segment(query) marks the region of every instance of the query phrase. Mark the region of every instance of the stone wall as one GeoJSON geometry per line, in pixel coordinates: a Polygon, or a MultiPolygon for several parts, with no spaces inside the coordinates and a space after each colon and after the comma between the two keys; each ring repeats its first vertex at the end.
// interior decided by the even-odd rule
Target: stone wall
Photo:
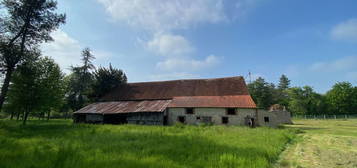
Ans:
{"type": "Polygon", "coordinates": [[[269,111],[261,109],[259,109],[257,115],[258,113],[257,123],[259,126],[263,126],[276,127],[279,125],[284,124],[292,124],[290,113],[291,112],[285,111],[269,111]]]}
{"type": "Polygon", "coordinates": [[[186,109],[184,108],[169,108],[167,112],[168,118],[168,124],[171,125],[176,123],[179,119],[179,117],[185,117],[185,124],[195,124],[204,123],[207,118],[207,117],[211,117],[211,123],[214,124],[219,125],[223,124],[222,121],[222,117],[228,117],[228,123],[225,125],[246,125],[246,117],[248,116],[254,118],[256,117],[256,109],[236,109],[236,114],[234,115],[228,115],[227,113],[227,109],[225,108],[194,108],[194,110],[193,114],[186,114],[186,109]]]}

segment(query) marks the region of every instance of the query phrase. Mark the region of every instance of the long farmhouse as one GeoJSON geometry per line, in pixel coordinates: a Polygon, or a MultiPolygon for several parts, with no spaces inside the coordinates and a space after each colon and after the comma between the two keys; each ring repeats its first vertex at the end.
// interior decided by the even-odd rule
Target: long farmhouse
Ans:
{"type": "Polygon", "coordinates": [[[283,123],[290,123],[290,113],[282,110],[267,111],[262,109],[257,108],[255,103],[249,93],[243,77],[229,77],[227,78],[205,79],[196,79],[167,81],[132,83],[120,86],[102,98],[101,102],[91,104],[74,113],[74,122],[98,123],[113,124],[124,124],[163,125],[172,125],[178,122],[186,124],[214,124],[237,125],[260,126],[276,126],[283,123]]]}

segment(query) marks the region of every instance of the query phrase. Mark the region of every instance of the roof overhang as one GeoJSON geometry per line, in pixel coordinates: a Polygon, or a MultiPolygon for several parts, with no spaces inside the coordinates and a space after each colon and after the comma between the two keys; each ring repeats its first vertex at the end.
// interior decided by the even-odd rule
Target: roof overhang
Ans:
{"type": "Polygon", "coordinates": [[[142,101],[126,101],[106,102],[102,102],[90,104],[75,112],[73,113],[78,114],[118,114],[129,113],[150,112],[163,112],[167,107],[170,104],[171,100],[144,100],[142,101]]]}

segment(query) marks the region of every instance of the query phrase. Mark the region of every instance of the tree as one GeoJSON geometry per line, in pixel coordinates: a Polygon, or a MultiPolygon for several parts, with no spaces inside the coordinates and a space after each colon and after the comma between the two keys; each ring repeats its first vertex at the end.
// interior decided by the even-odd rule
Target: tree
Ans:
{"type": "Polygon", "coordinates": [[[34,110],[38,103],[38,99],[36,92],[38,92],[37,82],[38,82],[36,77],[38,73],[37,65],[35,63],[38,58],[37,53],[31,56],[28,56],[25,62],[15,70],[13,78],[13,81],[10,87],[11,92],[9,94],[9,98],[7,103],[12,107],[16,106],[17,113],[22,115],[23,120],[23,124],[26,124],[26,121],[30,112],[34,110]]]}
{"type": "Polygon", "coordinates": [[[58,111],[62,106],[64,102],[65,85],[63,80],[64,76],[58,64],[55,63],[53,59],[46,57],[42,58],[38,61],[39,76],[36,77],[40,78],[38,80],[39,93],[36,94],[38,94],[39,102],[41,103],[37,108],[37,109],[42,115],[47,114],[47,120],[49,120],[51,111],[58,111]]]}
{"type": "Polygon", "coordinates": [[[309,86],[308,86],[301,87],[296,87],[288,89],[287,91],[289,99],[288,104],[288,108],[292,113],[302,115],[323,114],[325,114],[325,105],[323,96],[313,91],[313,88],[309,86]]]}
{"type": "Polygon", "coordinates": [[[357,98],[357,94],[356,87],[353,87],[351,83],[347,82],[339,82],[334,85],[331,90],[327,92],[326,96],[326,100],[328,104],[329,111],[332,113],[337,114],[351,114],[355,112],[356,112],[357,106],[357,101],[356,103],[357,98]]]}
{"type": "Polygon", "coordinates": [[[253,99],[257,104],[258,107],[267,109],[268,108],[273,104],[274,104],[273,91],[274,93],[275,86],[272,84],[267,83],[263,78],[260,77],[253,82],[249,84],[248,85],[248,89],[253,99]]]}
{"type": "Polygon", "coordinates": [[[280,78],[278,86],[278,90],[283,90],[281,91],[287,90],[290,86],[290,80],[287,78],[288,77],[283,74],[280,78]]]}
{"type": "Polygon", "coordinates": [[[104,96],[107,93],[118,86],[126,83],[127,82],[127,78],[125,74],[122,70],[113,68],[110,63],[109,68],[105,68],[101,67],[94,72],[94,77],[93,92],[92,94],[96,102],[97,101],[98,101],[100,97],[104,96]]]}
{"type": "Polygon", "coordinates": [[[92,60],[96,58],[91,54],[91,50],[89,48],[85,48],[82,52],[82,58],[81,58],[83,65],[81,66],[75,67],[71,67],[72,72],[73,73],[69,75],[69,80],[68,84],[69,89],[67,94],[67,98],[68,102],[73,110],[78,110],[84,106],[88,101],[89,103],[89,96],[92,91],[91,91],[93,83],[93,76],[91,72],[95,67],[94,66],[92,62],[92,60]]]}
{"type": "Polygon", "coordinates": [[[287,91],[290,87],[290,80],[286,77],[288,76],[282,75],[280,78],[277,89],[276,88],[275,95],[276,99],[278,103],[278,104],[282,105],[286,107],[288,106],[289,97],[287,91]]]}
{"type": "Polygon", "coordinates": [[[0,100],[0,110],[1,110],[7,94],[12,75],[17,65],[25,59],[26,53],[39,44],[43,42],[51,41],[52,39],[50,33],[59,27],[59,25],[65,23],[65,15],[55,13],[57,6],[57,2],[53,0],[3,0],[1,3],[6,11],[6,13],[1,19],[0,25],[2,33],[1,34],[0,53],[2,65],[1,68],[5,74],[5,78],[1,89],[0,100]]]}
{"type": "Polygon", "coordinates": [[[14,73],[13,81],[10,87],[9,96],[6,106],[11,109],[16,111],[18,114],[18,116],[22,114],[23,124],[26,124],[27,119],[30,114],[35,114],[35,112],[40,112],[36,114],[40,116],[40,115],[46,113],[48,117],[51,110],[58,110],[62,102],[64,94],[63,87],[63,75],[59,67],[52,59],[45,57],[46,58],[38,57],[38,55],[31,58],[32,59],[27,59],[24,63],[19,66],[14,73]]]}

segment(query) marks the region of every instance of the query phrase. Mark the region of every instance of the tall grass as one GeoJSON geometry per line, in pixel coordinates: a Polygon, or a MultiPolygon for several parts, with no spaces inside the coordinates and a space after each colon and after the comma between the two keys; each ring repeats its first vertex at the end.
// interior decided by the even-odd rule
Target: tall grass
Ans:
{"type": "Polygon", "coordinates": [[[59,120],[50,122],[36,121],[30,121],[27,127],[13,121],[0,121],[0,168],[63,168],[96,168],[121,167],[125,168],[140,167],[150,168],[201,167],[271,167],[287,143],[295,138],[294,130],[284,129],[257,128],[253,129],[242,127],[210,126],[148,126],[126,125],[75,125],[68,121],[59,120]]]}

